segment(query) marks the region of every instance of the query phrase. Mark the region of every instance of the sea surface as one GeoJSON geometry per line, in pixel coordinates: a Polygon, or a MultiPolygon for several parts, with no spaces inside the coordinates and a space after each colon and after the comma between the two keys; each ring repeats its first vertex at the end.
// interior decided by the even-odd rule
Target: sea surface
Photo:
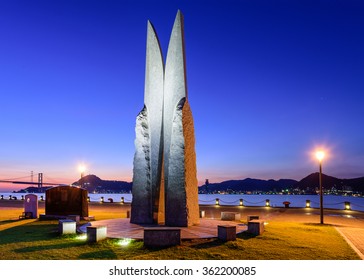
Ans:
{"type": "MultiPolygon", "coordinates": [[[[271,207],[284,207],[283,202],[287,201],[290,202],[290,207],[306,207],[306,201],[309,200],[312,208],[319,208],[320,204],[319,205],[320,200],[319,195],[246,195],[214,194],[199,194],[199,205],[215,205],[218,198],[220,205],[240,205],[240,201],[242,198],[244,206],[265,206],[267,198],[268,199],[271,207]]],[[[345,202],[350,202],[351,210],[364,211],[364,197],[341,196],[331,195],[324,195],[324,208],[333,209],[345,209],[345,202]]],[[[123,197],[125,203],[130,203],[132,199],[132,194],[96,194],[90,193],[89,196],[91,202],[99,202],[103,198],[104,202],[120,202],[123,197]]],[[[26,194],[23,193],[0,193],[0,199],[3,195],[3,198],[8,200],[10,196],[20,199],[26,194]]],[[[37,193],[38,197],[45,199],[45,193],[37,193]]]]}

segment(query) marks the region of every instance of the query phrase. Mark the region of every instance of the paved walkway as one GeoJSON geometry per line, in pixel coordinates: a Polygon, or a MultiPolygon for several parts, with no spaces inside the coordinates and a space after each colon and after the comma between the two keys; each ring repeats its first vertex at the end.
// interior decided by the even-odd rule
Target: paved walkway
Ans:
{"type": "MultiPolygon", "coordinates": [[[[89,225],[96,226],[107,226],[107,236],[111,238],[129,238],[143,240],[144,228],[150,228],[150,225],[145,226],[133,224],[131,224],[129,219],[117,219],[94,221],[79,228],[82,232],[86,232],[89,225]]],[[[173,227],[181,229],[181,239],[213,238],[217,237],[217,225],[231,225],[236,226],[236,232],[239,233],[244,231],[247,229],[246,225],[241,223],[217,220],[207,219],[201,219],[200,224],[196,226],[184,227],[173,227]]]]}
{"type": "Polygon", "coordinates": [[[354,250],[359,256],[363,261],[364,259],[364,229],[362,228],[341,227],[335,227],[337,230],[354,250]]]}

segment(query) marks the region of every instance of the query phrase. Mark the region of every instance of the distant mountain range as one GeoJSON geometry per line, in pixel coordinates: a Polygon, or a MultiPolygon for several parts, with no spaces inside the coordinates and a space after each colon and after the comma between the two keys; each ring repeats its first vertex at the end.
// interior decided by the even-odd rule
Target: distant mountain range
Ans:
{"type": "MultiPolygon", "coordinates": [[[[319,173],[317,172],[311,174],[299,181],[290,179],[270,180],[253,179],[249,178],[242,180],[232,180],[216,183],[208,184],[207,189],[205,185],[200,187],[200,189],[209,192],[255,192],[280,192],[287,189],[291,191],[295,190],[296,193],[315,193],[317,188],[319,188],[319,173]]],[[[322,185],[325,190],[347,191],[360,192],[364,193],[364,177],[349,179],[341,179],[322,174],[322,185]]]]}
{"type": "MultiPolygon", "coordinates": [[[[338,190],[360,192],[364,192],[364,177],[355,178],[351,179],[341,179],[323,174],[322,175],[322,184],[324,189],[334,188],[338,190]]],[[[317,172],[309,175],[298,182],[292,187],[297,188],[302,190],[313,189],[319,185],[319,173],[317,172]]]]}
{"type": "Polygon", "coordinates": [[[200,186],[200,191],[215,192],[228,192],[226,191],[235,192],[239,192],[243,191],[248,192],[258,191],[265,192],[276,190],[280,190],[290,188],[292,188],[297,182],[296,180],[288,179],[272,180],[274,179],[268,180],[255,179],[249,178],[241,180],[232,180],[224,181],[220,183],[211,183],[207,185],[200,186]]]}
{"type": "MultiPolygon", "coordinates": [[[[241,180],[231,180],[199,186],[199,191],[203,193],[230,192],[228,193],[241,192],[280,192],[283,190],[288,190],[297,192],[298,193],[314,193],[319,186],[319,173],[313,173],[299,181],[290,179],[270,180],[265,180],[248,178],[241,180]]],[[[87,175],[72,184],[76,186],[81,186],[88,190],[88,192],[107,193],[130,193],[132,188],[132,182],[109,180],[103,180],[95,175],[87,175]]],[[[350,191],[364,193],[364,177],[349,179],[341,179],[322,174],[322,183],[325,190],[350,191]]],[[[38,192],[38,187],[30,187],[18,192],[38,192]]],[[[43,191],[48,188],[43,187],[43,191]]]]}

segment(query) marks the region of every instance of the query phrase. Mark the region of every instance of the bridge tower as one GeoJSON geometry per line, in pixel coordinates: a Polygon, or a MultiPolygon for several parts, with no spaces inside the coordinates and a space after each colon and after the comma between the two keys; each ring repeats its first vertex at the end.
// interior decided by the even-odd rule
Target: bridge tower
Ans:
{"type": "Polygon", "coordinates": [[[43,173],[38,173],[38,187],[39,191],[41,191],[43,184],[43,173]]]}

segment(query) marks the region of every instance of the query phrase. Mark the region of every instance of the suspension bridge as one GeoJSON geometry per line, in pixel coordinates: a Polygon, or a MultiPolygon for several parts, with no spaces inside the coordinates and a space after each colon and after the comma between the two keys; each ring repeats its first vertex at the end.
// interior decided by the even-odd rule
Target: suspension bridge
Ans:
{"type": "Polygon", "coordinates": [[[29,178],[29,176],[20,177],[16,178],[4,179],[0,179],[0,183],[22,184],[32,186],[37,185],[39,189],[46,185],[50,186],[53,185],[53,186],[58,185],[70,185],[68,184],[54,182],[53,179],[46,178],[43,173],[38,173],[38,181],[36,182],[34,182],[33,177],[33,172],[31,172],[30,179],[29,181],[23,181],[29,178]],[[45,179],[53,182],[44,182],[44,178],[45,179]]]}

